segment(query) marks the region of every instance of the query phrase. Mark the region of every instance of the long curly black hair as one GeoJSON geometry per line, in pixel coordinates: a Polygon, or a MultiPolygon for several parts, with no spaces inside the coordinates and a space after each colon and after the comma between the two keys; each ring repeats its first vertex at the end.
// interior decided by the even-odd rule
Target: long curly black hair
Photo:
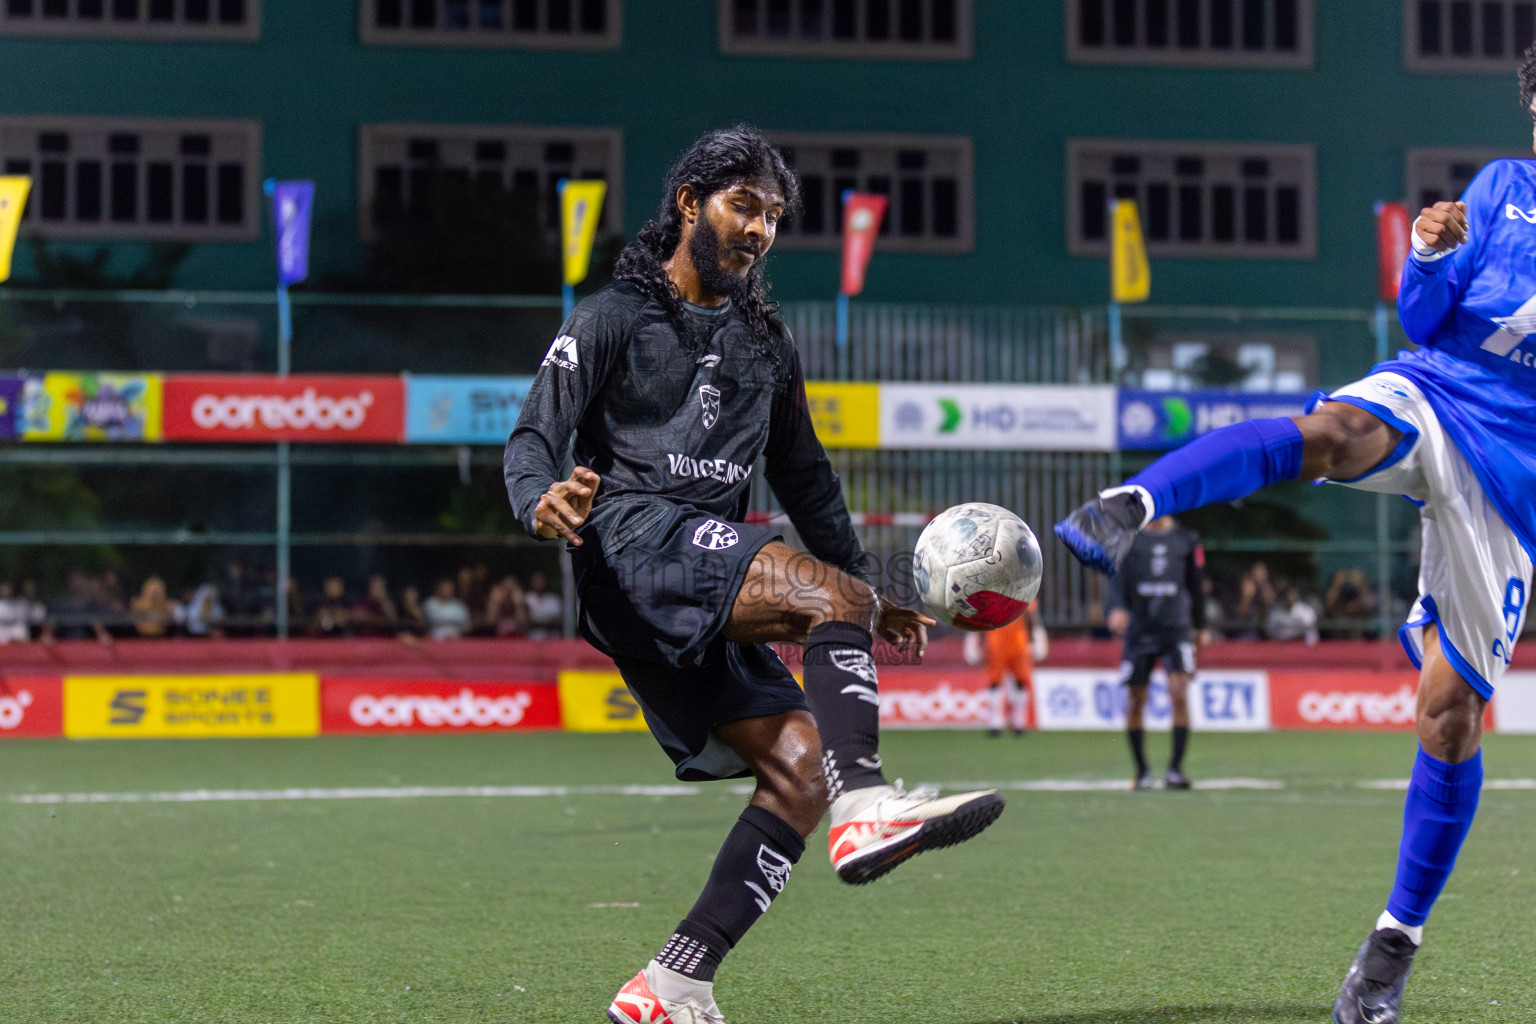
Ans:
{"type": "MultiPolygon", "coordinates": [[[[634,241],[622,250],[615,265],[614,278],[630,281],[663,306],[680,337],[688,338],[691,333],[684,318],[682,305],[662,264],[675,253],[681,240],[682,217],[675,198],[680,186],[691,185],[701,204],[716,192],[749,179],[768,178],[775,182],[785,202],[785,218],[799,211],[799,182],[779,151],[753,127],[741,123],[734,127],[709,131],[694,141],[667,173],[656,217],[645,224],[634,241]]],[[[732,297],[754,335],[764,343],[781,336],[784,328],[764,274],[765,260],[759,259],[750,269],[741,290],[732,297]]]]}

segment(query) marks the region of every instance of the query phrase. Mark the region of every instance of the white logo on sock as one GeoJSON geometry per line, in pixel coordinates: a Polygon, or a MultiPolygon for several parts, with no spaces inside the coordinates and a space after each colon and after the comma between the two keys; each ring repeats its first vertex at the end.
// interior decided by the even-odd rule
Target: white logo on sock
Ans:
{"type": "Polygon", "coordinates": [[[879,698],[876,690],[859,684],[851,684],[841,690],[841,694],[855,694],[859,700],[879,706],[879,698]]]}
{"type": "Polygon", "coordinates": [[[877,674],[873,659],[869,653],[855,648],[848,648],[832,651],[830,657],[833,666],[856,676],[872,686],[877,685],[877,674]]]}
{"type": "Polygon", "coordinates": [[[770,887],[777,893],[782,891],[788,879],[793,864],[786,857],[763,844],[758,851],[757,863],[770,887]]]}

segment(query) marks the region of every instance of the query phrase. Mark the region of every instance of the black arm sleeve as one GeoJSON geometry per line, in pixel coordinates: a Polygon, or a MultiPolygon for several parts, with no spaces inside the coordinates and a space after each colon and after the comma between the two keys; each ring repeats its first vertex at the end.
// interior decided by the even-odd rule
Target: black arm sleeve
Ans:
{"type": "Polygon", "coordinates": [[[572,434],[607,375],[622,327],[619,317],[603,315],[600,296],[579,304],[563,325],[536,376],[504,452],[504,478],[511,506],[527,530],[536,536],[534,515],[540,496],[561,477],[561,469],[572,434]]]}
{"type": "Polygon", "coordinates": [[[1131,573],[1128,566],[1122,566],[1120,570],[1108,579],[1108,584],[1105,607],[1105,615],[1114,610],[1121,609],[1129,610],[1130,604],[1131,573]]]}
{"type": "Polygon", "coordinates": [[[766,479],[811,554],[859,578],[866,580],[868,573],[863,549],[854,531],[840,481],[814,431],[805,392],[803,372],[796,356],[792,384],[774,404],[766,452],[766,479]]]}
{"type": "Polygon", "coordinates": [[[1196,630],[1206,629],[1206,605],[1203,585],[1204,581],[1203,568],[1204,557],[1203,548],[1198,537],[1192,539],[1186,561],[1186,586],[1190,595],[1190,607],[1191,623],[1196,630]]]}

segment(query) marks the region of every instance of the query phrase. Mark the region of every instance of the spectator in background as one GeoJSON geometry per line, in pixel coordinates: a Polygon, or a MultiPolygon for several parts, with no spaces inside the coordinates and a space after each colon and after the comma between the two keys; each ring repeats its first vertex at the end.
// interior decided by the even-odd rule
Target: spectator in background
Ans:
{"type": "Polygon", "coordinates": [[[189,636],[203,638],[223,636],[222,624],[227,616],[217,585],[210,582],[198,586],[187,599],[185,607],[185,629],[189,636]]]}
{"type": "Polygon", "coordinates": [[[515,576],[509,575],[491,589],[486,603],[485,620],[492,634],[499,638],[525,636],[528,626],[528,614],[523,588],[515,576]]]}
{"type": "Polygon", "coordinates": [[[369,577],[365,594],[354,604],[351,613],[351,622],[356,635],[371,637],[392,636],[399,632],[401,624],[399,611],[389,593],[386,578],[378,573],[369,577]]]}
{"type": "Polygon", "coordinates": [[[1266,621],[1266,632],[1270,639],[1280,641],[1304,640],[1309,646],[1317,644],[1319,637],[1317,626],[1318,620],[1317,610],[1304,600],[1298,588],[1290,583],[1282,587],[1280,600],[1269,612],[1266,621]]]}
{"type": "Polygon", "coordinates": [[[1206,632],[1209,640],[1219,640],[1224,638],[1226,625],[1226,612],[1217,594],[1214,581],[1209,575],[1203,578],[1201,599],[1205,609],[1206,632]]]}
{"type": "Polygon", "coordinates": [[[400,625],[405,636],[415,636],[424,635],[428,630],[418,591],[415,586],[407,586],[402,593],[400,625]]]}
{"type": "Polygon", "coordinates": [[[559,636],[563,633],[564,605],[560,595],[549,592],[546,575],[541,571],[536,571],[529,577],[529,584],[524,598],[528,617],[528,637],[540,640],[559,636]]]}
{"type": "Polygon", "coordinates": [[[1269,614],[1276,604],[1276,590],[1270,580],[1266,563],[1257,560],[1243,576],[1239,583],[1238,600],[1228,632],[1229,638],[1242,639],[1260,639],[1264,636],[1269,614]]]}
{"type": "Polygon", "coordinates": [[[33,626],[42,623],[43,609],[24,596],[18,596],[11,581],[2,581],[0,585],[0,643],[25,642],[31,639],[33,626]]]}
{"type": "Polygon", "coordinates": [[[129,605],[129,615],[135,634],[142,638],[163,638],[169,636],[183,618],[183,608],[169,597],[164,581],[159,576],[150,576],[144,582],[138,595],[133,598],[129,605]]]}
{"type": "Polygon", "coordinates": [[[43,631],[43,640],[62,640],[95,639],[102,643],[111,643],[111,637],[103,622],[106,612],[99,599],[99,587],[81,568],[69,571],[64,594],[49,604],[43,631]]]}
{"type": "Polygon", "coordinates": [[[457,596],[472,609],[485,609],[491,587],[488,566],[483,563],[477,563],[472,566],[461,567],[457,574],[457,596]]]}
{"type": "MultiPolygon", "coordinates": [[[[299,582],[296,577],[290,576],[287,582],[286,593],[285,597],[287,602],[288,620],[291,629],[306,621],[306,608],[299,582]]],[[[273,578],[274,583],[273,590],[276,594],[276,575],[274,571],[273,578]]]]}
{"type": "Polygon", "coordinates": [[[463,636],[470,631],[472,624],[469,608],[456,594],[454,580],[444,577],[436,583],[432,596],[422,603],[421,610],[429,636],[436,640],[455,639],[463,636]]]}
{"type": "MultiPolygon", "coordinates": [[[[97,593],[97,599],[103,611],[107,627],[117,635],[133,635],[137,630],[129,628],[136,625],[131,619],[129,602],[122,582],[115,570],[105,569],[94,582],[97,593]]],[[[161,590],[165,589],[162,580],[161,590]]]]}
{"type": "Polygon", "coordinates": [[[1359,567],[1334,571],[1324,597],[1324,616],[1329,625],[1329,638],[1356,639],[1363,637],[1371,627],[1371,620],[1377,613],[1377,600],[1359,567]]]}
{"type": "Polygon", "coordinates": [[[323,582],[321,596],[309,624],[308,632],[310,636],[331,637],[343,637],[351,635],[351,603],[346,594],[345,582],[340,576],[329,576],[323,582]]]}

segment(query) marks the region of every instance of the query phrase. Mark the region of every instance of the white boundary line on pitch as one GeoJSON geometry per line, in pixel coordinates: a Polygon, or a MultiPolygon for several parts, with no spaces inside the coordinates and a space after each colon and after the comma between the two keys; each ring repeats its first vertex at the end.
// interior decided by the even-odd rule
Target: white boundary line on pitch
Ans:
{"type": "MultiPolygon", "coordinates": [[[[579,796],[690,797],[721,791],[705,785],[665,784],[659,785],[489,786],[439,786],[249,789],[206,789],[158,792],[41,793],[6,795],[4,802],[25,805],[183,803],[456,798],[537,798],[579,796]]],[[[1052,779],[942,783],[939,788],[949,792],[988,787],[1017,792],[1100,792],[1125,791],[1129,785],[1122,779],[1052,779]]],[[[1284,780],[1241,777],[1195,781],[1196,791],[1276,791],[1288,788],[1284,780]]],[[[1484,782],[1484,790],[1536,791],[1536,779],[1491,779],[1484,782]]],[[[1407,790],[1408,779],[1360,780],[1355,788],[1374,790],[1407,790]]],[[[733,784],[725,789],[734,794],[751,794],[751,784],[733,784]]]]}

